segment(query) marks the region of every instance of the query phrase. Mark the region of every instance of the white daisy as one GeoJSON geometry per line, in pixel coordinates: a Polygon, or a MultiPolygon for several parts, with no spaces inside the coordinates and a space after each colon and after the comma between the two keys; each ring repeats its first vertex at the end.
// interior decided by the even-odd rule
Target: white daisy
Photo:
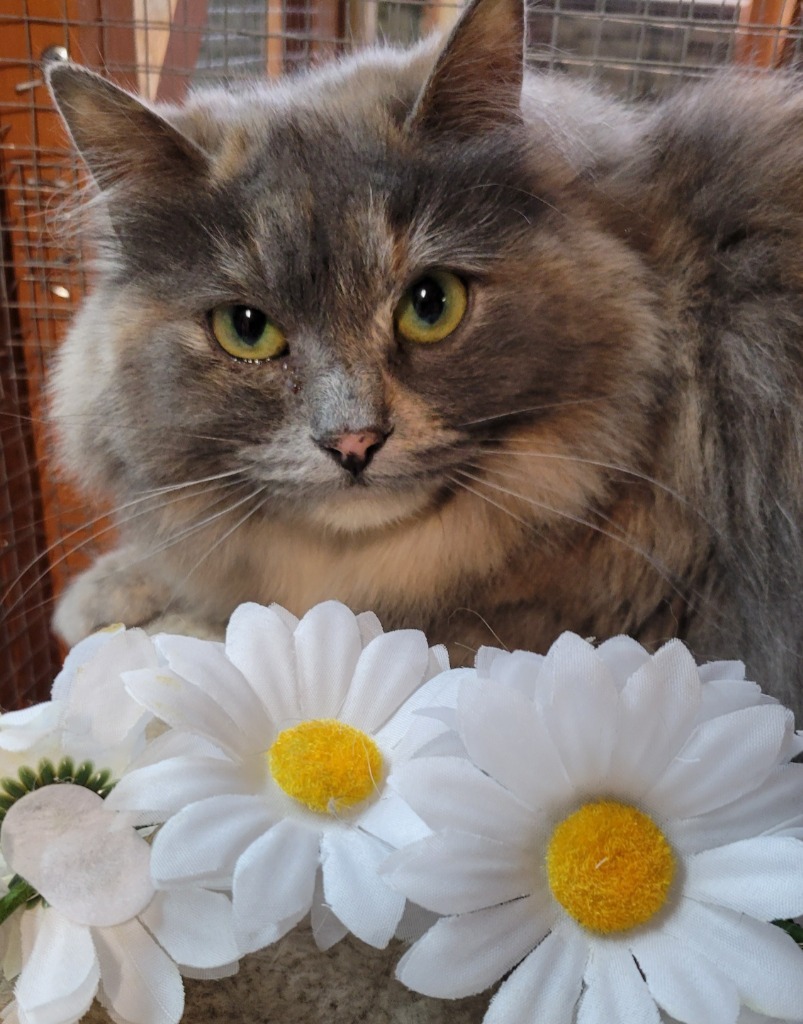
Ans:
{"type": "Polygon", "coordinates": [[[85,1014],[96,994],[118,1020],[139,1024],[176,1024],[183,1011],[183,986],[176,962],[200,969],[230,964],[238,958],[227,897],[201,891],[156,893],[149,873],[150,847],[136,829],[134,816],[113,810],[106,799],[134,756],[143,749],[151,716],[127,696],[119,672],[135,667],[156,667],[160,661],[150,641],[143,632],[119,629],[92,636],[73,649],[54,685],[52,701],[0,717],[0,841],[6,885],[0,908],[3,973],[16,981],[10,1016],[21,1024],[70,1024],[85,1014]]]}
{"type": "Polygon", "coordinates": [[[113,806],[170,817],[154,840],[152,868],[157,885],[201,884],[212,889],[231,889],[241,947],[245,953],[276,941],[311,911],[316,941],[325,949],[350,931],[373,946],[386,946],[399,924],[406,901],[379,877],[377,868],[390,849],[429,831],[400,798],[384,789],[386,774],[409,755],[410,750],[445,727],[431,719],[415,719],[415,709],[436,699],[447,684],[422,684],[448,666],[444,650],[429,649],[424,633],[410,629],[384,633],[374,614],[355,615],[337,601],[318,605],[299,621],[281,608],[244,604],[233,613],[224,644],[165,635],[154,640],[170,668],[126,674],[126,682],[133,697],[174,728],[152,745],[139,765],[113,792],[113,806]]]}
{"type": "Polygon", "coordinates": [[[733,667],[708,669],[706,683],[683,645],[673,641],[651,657],[631,641],[615,641],[598,648],[565,633],[545,656],[483,654],[479,670],[460,685],[456,721],[465,756],[425,757],[402,766],[389,781],[435,832],[392,855],[382,870],[389,882],[411,900],[444,916],[403,957],[396,973],[408,987],[428,995],[453,999],[481,991],[512,971],[490,1004],[484,1024],[658,1023],[660,1010],[684,1024],[735,1024],[742,1008],[771,1017],[796,1020],[803,1006],[803,953],[787,933],[767,922],[802,913],[803,889],[803,765],[784,762],[794,749],[792,715],[777,703],[762,701],[733,667]]]}

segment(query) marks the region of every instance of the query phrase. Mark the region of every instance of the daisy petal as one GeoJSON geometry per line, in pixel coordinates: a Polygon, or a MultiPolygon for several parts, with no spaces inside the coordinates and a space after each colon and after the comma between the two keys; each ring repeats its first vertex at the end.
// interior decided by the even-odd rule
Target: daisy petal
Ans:
{"type": "Polygon", "coordinates": [[[681,899],[673,914],[662,927],[679,942],[691,946],[713,962],[736,985],[742,1000],[752,1008],[769,1016],[789,1020],[799,1019],[803,998],[803,952],[791,936],[778,927],[725,908],[700,904],[693,900],[681,899]]]}
{"type": "MultiPolygon", "coordinates": [[[[617,734],[619,707],[618,692],[608,668],[589,643],[570,633],[564,633],[554,643],[547,654],[539,681],[549,696],[541,709],[544,723],[557,750],[567,776],[573,787],[581,789],[598,785],[599,780],[607,776],[617,734]],[[584,709],[582,714],[577,713],[578,708],[584,709]]],[[[537,773],[541,774],[540,748],[537,773]]]]}
{"type": "Polygon", "coordinates": [[[609,779],[621,785],[631,799],[637,799],[651,786],[685,741],[700,706],[701,686],[696,665],[690,653],[680,642],[671,642],[665,645],[627,680],[620,694],[620,734],[627,742],[616,743],[612,756],[609,779]]]}
{"type": "Polygon", "coordinates": [[[502,683],[466,682],[461,686],[458,700],[459,730],[471,760],[480,768],[531,808],[539,808],[545,800],[565,801],[572,797],[574,790],[567,777],[560,758],[542,718],[531,700],[502,683]]]}
{"type": "Polygon", "coordinates": [[[15,987],[15,997],[21,1013],[32,1024],[59,1024],[64,1021],[78,1020],[90,1007],[101,975],[89,929],[71,922],[52,908],[37,908],[24,916],[37,915],[30,922],[34,929],[33,945],[15,987]]]}
{"type": "Polygon", "coordinates": [[[764,921],[803,915],[803,842],[789,837],[756,837],[702,852],[685,859],[684,895],[693,899],[730,908],[764,921]]]}
{"type": "Polygon", "coordinates": [[[234,935],[231,902],[225,894],[199,889],[158,892],[140,919],[170,956],[181,965],[198,969],[227,967],[238,960],[239,952],[234,935]]]}
{"type": "Polygon", "coordinates": [[[102,798],[90,790],[71,784],[44,787],[28,794],[12,805],[5,817],[0,835],[2,854],[12,871],[20,875],[43,896],[52,907],[74,922],[84,925],[117,925],[137,915],[148,903],[154,894],[149,872],[150,848],[132,827],[122,827],[117,815],[108,811],[102,798]]]}
{"type": "Polygon", "coordinates": [[[572,1024],[577,1001],[581,992],[583,977],[588,957],[588,945],[574,929],[562,928],[551,932],[512,973],[492,999],[482,1024],[510,1024],[514,1021],[524,1024],[572,1024]]]}
{"type": "Polygon", "coordinates": [[[375,733],[422,683],[429,658],[429,649],[425,635],[420,630],[395,630],[373,639],[359,656],[345,700],[337,715],[342,720],[369,733],[375,733]]]}
{"type": "Polygon", "coordinates": [[[387,858],[388,852],[385,844],[357,830],[343,830],[324,833],[321,844],[321,855],[324,897],[331,909],[353,934],[371,946],[384,948],[393,936],[404,909],[405,897],[392,890],[378,874],[379,865],[387,858]]]}
{"type": "Polygon", "coordinates": [[[227,655],[229,651],[221,644],[186,636],[160,635],[155,641],[174,673],[186,680],[217,703],[217,698],[223,691],[226,696],[224,709],[242,734],[242,743],[250,749],[257,749],[261,738],[272,733],[272,724],[266,716],[265,709],[245,676],[227,655]]]}
{"type": "Polygon", "coordinates": [[[281,921],[302,916],[310,909],[313,897],[316,873],[319,861],[319,837],[317,833],[290,820],[284,820],[275,825],[248,847],[238,860],[234,871],[232,888],[236,926],[239,934],[254,933],[260,930],[277,926],[281,921]]]}
{"type": "Polygon", "coordinates": [[[138,919],[112,928],[92,929],[101,969],[101,1001],[119,1017],[132,1024],[178,1024],[184,1010],[184,995],[183,984],[177,967],[151,937],[138,919]]]}
{"type": "Polygon", "coordinates": [[[511,793],[465,758],[443,756],[415,759],[402,765],[389,777],[388,786],[400,794],[427,825],[434,829],[449,829],[483,835],[501,842],[513,835],[524,838],[532,832],[532,812],[518,801],[511,793]]]}
{"type": "Polygon", "coordinates": [[[190,804],[211,796],[230,794],[241,794],[248,784],[240,767],[227,759],[208,757],[174,757],[128,773],[119,781],[107,799],[108,806],[113,809],[153,813],[155,818],[162,819],[175,813],[190,804]]]}
{"type": "Polygon", "coordinates": [[[800,794],[803,790],[803,764],[786,764],[775,769],[761,785],[739,799],[699,817],[682,819],[670,822],[666,834],[674,845],[688,853],[692,853],[762,834],[772,834],[803,825],[803,809],[800,805],[800,794]]]}
{"type": "Polygon", "coordinates": [[[779,751],[787,735],[791,713],[779,705],[759,705],[716,717],[700,724],[646,796],[647,801],[667,817],[694,817],[730,803],[758,786],[776,765],[779,751]]]}
{"type": "Polygon", "coordinates": [[[232,614],[226,632],[226,655],[243,674],[279,730],[297,722],[299,717],[299,699],[296,681],[296,661],[292,630],[274,605],[267,609],[251,602],[238,606],[232,614]]]}
{"type": "MultiPolygon", "coordinates": [[[[222,749],[236,756],[245,745],[241,731],[220,703],[191,683],[165,668],[155,672],[148,670],[122,673],[127,690],[133,698],[172,728],[199,734],[206,737],[222,749]]],[[[220,699],[224,699],[225,691],[219,691],[220,699]]]]}
{"type": "Polygon", "coordinates": [[[431,830],[402,797],[386,788],[381,798],[369,806],[360,814],[359,825],[361,829],[383,841],[395,849],[409,844],[430,834],[431,830]]]}
{"type": "Polygon", "coordinates": [[[578,1008],[577,1024],[660,1024],[659,1012],[643,978],[628,949],[622,944],[610,944],[601,941],[593,943],[584,978],[586,986],[578,1008]]]}
{"type": "Polygon", "coordinates": [[[328,601],[314,607],[303,617],[294,634],[298,673],[299,709],[302,718],[336,718],[348,691],[357,662],[362,650],[362,639],[354,614],[341,603],[328,601]]]}
{"type": "Polygon", "coordinates": [[[545,900],[532,896],[508,904],[440,920],[402,956],[395,975],[407,987],[422,994],[439,998],[459,998],[477,993],[489,987],[523,959],[541,940],[550,928],[551,917],[545,914],[545,900]]]}
{"type": "Polygon", "coordinates": [[[421,906],[441,914],[461,914],[482,909],[522,897],[530,893],[537,882],[533,865],[523,846],[506,844],[481,836],[445,830],[391,854],[382,868],[382,874],[393,887],[421,906]]]}
{"type": "Polygon", "coordinates": [[[637,934],[632,940],[631,949],[641,970],[646,976],[647,985],[654,999],[668,1013],[683,1024],[735,1024],[740,1011],[740,1000],[735,984],[697,950],[690,950],[686,944],[678,942],[669,936],[653,930],[637,934]]]}
{"type": "Polygon", "coordinates": [[[324,898],[321,873],[319,870],[316,875],[315,888],[311,910],[310,920],[313,937],[317,947],[322,951],[328,950],[348,934],[348,928],[340,921],[326,904],[324,898]]]}
{"type": "Polygon", "coordinates": [[[597,654],[606,665],[615,681],[617,689],[621,692],[629,678],[647,664],[651,659],[650,653],[636,641],[629,637],[621,635],[609,639],[600,644],[596,649],[597,654]]]}
{"type": "Polygon", "coordinates": [[[384,630],[379,619],[376,614],[370,611],[357,613],[356,618],[362,642],[364,648],[373,640],[377,637],[383,634],[384,630]]]}
{"type": "Polygon", "coordinates": [[[261,799],[250,795],[237,796],[223,795],[201,800],[186,807],[168,821],[157,834],[152,847],[151,873],[156,884],[164,886],[181,882],[216,884],[223,878],[231,878],[239,855],[274,824],[261,799]]]}

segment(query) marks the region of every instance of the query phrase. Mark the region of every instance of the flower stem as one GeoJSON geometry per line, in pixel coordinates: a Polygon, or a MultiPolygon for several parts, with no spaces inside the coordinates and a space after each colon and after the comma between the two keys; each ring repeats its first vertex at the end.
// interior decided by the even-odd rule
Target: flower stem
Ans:
{"type": "Polygon", "coordinates": [[[803,949],[803,927],[792,920],[776,920],[772,923],[786,931],[803,949]]]}
{"type": "Polygon", "coordinates": [[[12,884],[8,892],[0,901],[0,925],[6,920],[22,905],[35,898],[38,894],[35,889],[22,879],[17,879],[12,884]]]}

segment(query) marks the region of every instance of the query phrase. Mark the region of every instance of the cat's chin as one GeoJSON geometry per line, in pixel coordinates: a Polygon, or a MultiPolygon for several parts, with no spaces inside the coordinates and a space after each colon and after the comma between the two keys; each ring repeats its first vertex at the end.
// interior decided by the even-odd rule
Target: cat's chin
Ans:
{"type": "Polygon", "coordinates": [[[316,526],[340,533],[355,533],[386,528],[418,515],[433,502],[435,492],[434,488],[418,486],[402,492],[372,491],[365,488],[356,488],[335,494],[320,504],[313,504],[303,510],[305,518],[316,526]]]}

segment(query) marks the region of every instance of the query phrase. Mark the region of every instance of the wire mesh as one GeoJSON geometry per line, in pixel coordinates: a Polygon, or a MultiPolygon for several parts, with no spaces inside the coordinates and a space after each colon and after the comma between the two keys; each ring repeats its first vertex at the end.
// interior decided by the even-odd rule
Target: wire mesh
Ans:
{"type": "MultiPolygon", "coordinates": [[[[402,0],[206,0],[4,0],[0,15],[0,574],[0,707],[17,707],[46,696],[61,654],[48,629],[53,600],[66,581],[113,537],[113,529],[95,502],[72,492],[53,463],[44,394],[47,365],[87,284],[75,242],[53,216],[79,184],[80,170],[66,144],[41,79],[40,61],[55,48],[152,100],[180,100],[188,86],[253,76],[289,74],[341,52],[379,40],[407,44],[434,30],[447,30],[459,14],[458,4],[402,0]]],[[[627,97],[649,96],[733,62],[758,68],[799,65],[803,59],[800,0],[543,0],[529,9],[529,57],[531,64],[597,80],[627,97]]]]}

